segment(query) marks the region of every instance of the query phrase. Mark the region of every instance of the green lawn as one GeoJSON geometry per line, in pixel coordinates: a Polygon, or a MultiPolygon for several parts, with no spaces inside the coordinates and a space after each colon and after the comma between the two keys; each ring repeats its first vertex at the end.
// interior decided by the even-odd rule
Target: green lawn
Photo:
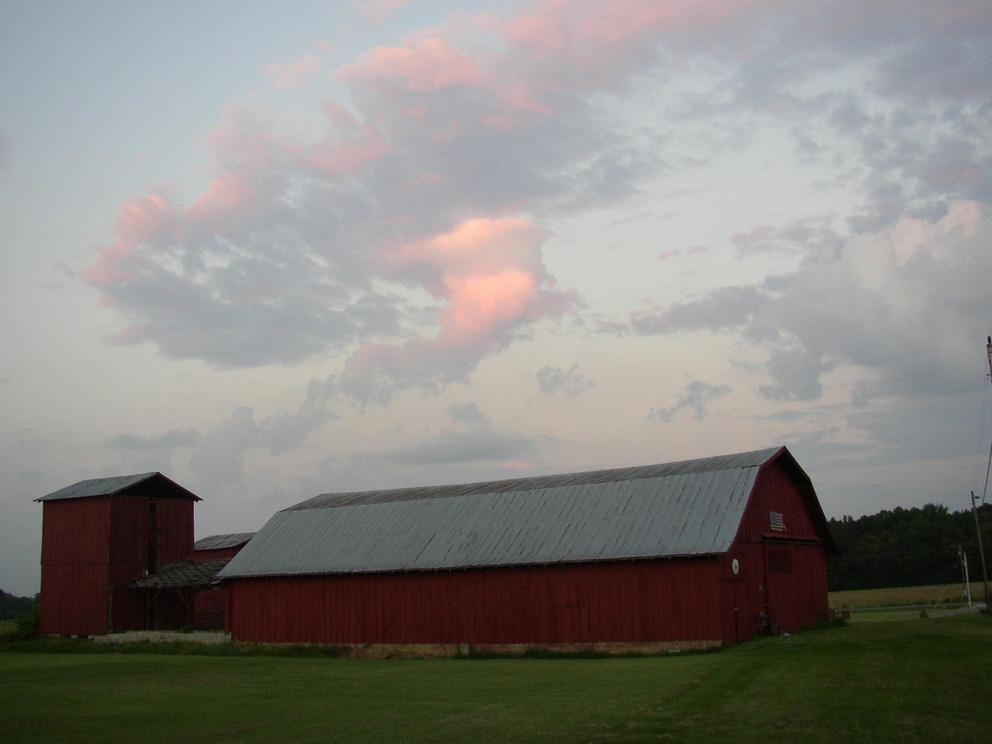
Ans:
{"type": "Polygon", "coordinates": [[[992,620],[973,614],[956,618],[867,623],[753,641],[717,652],[651,658],[369,661],[325,657],[219,656],[101,653],[0,652],[0,742],[282,742],[638,741],[737,742],[972,742],[985,740],[992,707],[986,692],[992,685],[992,620]]]}

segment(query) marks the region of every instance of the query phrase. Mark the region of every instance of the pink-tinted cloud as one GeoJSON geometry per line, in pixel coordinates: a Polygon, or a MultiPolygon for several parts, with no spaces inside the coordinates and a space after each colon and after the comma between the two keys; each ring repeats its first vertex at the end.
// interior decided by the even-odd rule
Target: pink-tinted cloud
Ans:
{"type": "Polygon", "coordinates": [[[401,47],[378,47],[368,52],[355,64],[343,66],[336,71],[337,77],[346,82],[363,85],[390,86],[417,93],[427,93],[453,87],[469,87],[486,86],[488,78],[479,65],[469,54],[455,47],[444,38],[428,36],[411,40],[401,47]]]}
{"type": "Polygon", "coordinates": [[[755,0],[721,0],[717,2],[698,2],[694,0],[617,0],[607,3],[590,0],[546,0],[507,21],[503,30],[504,38],[520,59],[533,66],[534,72],[543,72],[546,85],[558,77],[558,85],[566,81],[587,90],[626,73],[639,57],[648,64],[657,54],[656,48],[665,36],[677,33],[695,34],[701,29],[725,23],[730,17],[755,4],[755,0]]]}
{"type": "MultiPolygon", "coordinates": [[[[229,366],[301,361],[313,354],[339,353],[347,358],[342,382],[360,400],[380,399],[392,390],[419,385],[430,388],[466,378],[483,358],[502,349],[527,325],[569,310],[570,296],[556,289],[540,258],[549,223],[576,210],[608,208],[669,167],[704,168],[709,158],[674,150],[697,121],[723,141],[743,142],[748,135],[732,107],[747,96],[753,110],[778,99],[789,83],[825,73],[817,66],[841,52],[873,55],[879,11],[865,11],[847,44],[804,37],[795,13],[775,10],[775,4],[732,0],[711,3],[649,0],[546,0],[503,20],[491,16],[458,20],[412,34],[394,46],[376,47],[333,73],[347,88],[348,100],[322,102],[325,130],[307,135],[281,133],[271,117],[234,105],[210,140],[210,183],[198,197],[182,205],[156,191],[122,205],[116,242],[100,251],[85,275],[128,319],[134,341],[151,341],[170,354],[229,366]],[[630,82],[649,77],[660,86],[689,66],[707,70],[703,89],[673,94],[672,108],[653,108],[636,133],[608,101],[622,100],[630,82]],[[761,23],[762,34],[748,33],[753,23],[761,23]]],[[[767,117],[813,117],[805,136],[839,134],[838,158],[863,146],[867,185],[898,214],[904,204],[886,182],[892,172],[912,172],[921,202],[938,188],[982,201],[989,189],[981,126],[945,135],[941,111],[920,107],[918,130],[900,138],[889,118],[863,112],[861,87],[844,98],[848,106],[769,106],[767,117]]],[[[729,287],[699,301],[636,317],[627,325],[642,333],[720,326],[713,314],[730,306],[751,318],[766,311],[770,296],[754,288],[729,287]]],[[[875,69],[888,73],[878,87],[916,85],[921,78],[898,66],[933,57],[916,53],[919,36],[911,34],[900,55],[892,43],[875,69]]],[[[314,56],[268,70],[278,85],[295,85],[318,68],[314,56]]],[[[969,65],[969,90],[986,80],[989,66],[969,65]]],[[[850,4],[828,2],[827,21],[846,19],[850,4]]],[[[761,235],[741,231],[740,245],[765,246],[761,235]]],[[[800,237],[775,234],[775,245],[793,245],[800,237]]],[[[983,47],[976,44],[962,60],[981,59],[983,47]]],[[[665,246],[687,256],[703,248],[665,246]]],[[[888,219],[878,207],[866,219],[888,219]]]]}
{"type": "Polygon", "coordinates": [[[314,147],[309,159],[311,164],[319,171],[331,177],[338,177],[358,174],[369,164],[386,156],[390,149],[388,144],[379,131],[368,122],[361,122],[341,105],[333,101],[325,101],[322,106],[328,123],[328,129],[325,138],[314,147]]]}
{"type": "Polygon", "coordinates": [[[275,63],[268,65],[265,69],[265,75],[272,80],[275,87],[280,90],[295,88],[301,88],[306,79],[316,73],[322,66],[321,60],[313,54],[308,54],[303,57],[290,63],[275,63]]]}
{"type": "Polygon", "coordinates": [[[413,379],[434,388],[466,377],[484,356],[509,344],[514,327],[566,312],[574,298],[555,289],[540,261],[540,248],[548,233],[522,219],[473,219],[446,233],[394,247],[383,255],[379,263],[397,277],[414,278],[447,304],[438,316],[439,331],[435,338],[416,337],[401,345],[367,344],[348,360],[340,387],[362,403],[388,398],[393,389],[408,387],[413,379]]]}
{"type": "MultiPolygon", "coordinates": [[[[506,346],[520,327],[569,310],[572,296],[556,290],[540,259],[547,235],[539,216],[578,204],[608,204],[654,170],[650,145],[628,145],[588,112],[588,94],[652,64],[662,34],[712,17],[680,2],[659,10],[655,3],[626,0],[616,7],[584,2],[548,2],[503,23],[487,18],[460,21],[414,34],[394,47],[377,47],[334,71],[350,92],[349,102],[323,101],[326,130],[314,139],[281,133],[264,113],[239,103],[228,107],[221,125],[208,139],[213,155],[210,185],[186,206],[153,193],[124,204],[116,242],[101,249],[85,277],[130,319],[128,338],[155,342],[170,355],[200,357],[224,366],[300,360],[320,349],[358,348],[348,363],[345,379],[355,380],[359,368],[383,377],[382,388],[440,384],[465,377],[486,356],[506,346]],[[410,306],[405,288],[424,289],[443,305],[439,308],[410,306]]],[[[319,59],[309,54],[292,63],[271,65],[266,71],[277,87],[295,87],[320,68],[319,59]]]]}
{"type": "Polygon", "coordinates": [[[100,251],[91,266],[84,270],[83,275],[92,284],[98,287],[109,287],[131,280],[139,258],[137,254],[141,246],[161,240],[175,241],[180,237],[180,230],[176,206],[162,194],[153,193],[127,203],[121,207],[116,230],[118,241],[113,245],[100,251]]]}

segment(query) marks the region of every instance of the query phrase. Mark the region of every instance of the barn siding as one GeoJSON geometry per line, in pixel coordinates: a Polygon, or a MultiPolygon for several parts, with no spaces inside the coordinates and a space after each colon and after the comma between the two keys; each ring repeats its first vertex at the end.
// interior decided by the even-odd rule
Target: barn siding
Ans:
{"type": "Polygon", "coordinates": [[[231,625],[235,641],[353,643],[540,643],[713,641],[721,639],[717,585],[719,562],[716,558],[686,559],[452,571],[245,579],[230,581],[231,625]]]}
{"type": "Polygon", "coordinates": [[[52,565],[43,566],[39,618],[39,633],[47,635],[101,635],[107,633],[107,566],[98,564],[52,565]]]}
{"type": "MultiPolygon", "coordinates": [[[[147,619],[144,593],[127,587],[149,569],[149,497],[145,495],[119,494],[110,496],[48,501],[43,504],[41,597],[39,615],[39,630],[45,634],[80,635],[101,635],[108,632],[146,628],[147,619]]],[[[193,553],[193,500],[188,498],[161,498],[158,507],[158,565],[186,559],[193,553]]],[[[177,596],[164,596],[159,599],[153,623],[172,628],[191,624],[192,615],[177,596]]]]}
{"type": "Polygon", "coordinates": [[[39,613],[39,631],[46,634],[81,635],[106,633],[109,537],[110,507],[106,499],[87,499],[47,503],[43,504],[41,594],[39,613]]]}
{"type": "Polygon", "coordinates": [[[108,502],[104,499],[71,500],[43,504],[42,565],[52,565],[106,563],[108,559],[110,510],[108,502]]]}

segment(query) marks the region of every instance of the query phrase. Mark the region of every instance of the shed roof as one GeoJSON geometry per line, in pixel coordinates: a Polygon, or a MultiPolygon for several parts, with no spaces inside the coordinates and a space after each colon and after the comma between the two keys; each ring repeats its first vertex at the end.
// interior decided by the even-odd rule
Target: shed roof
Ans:
{"type": "Polygon", "coordinates": [[[221,573],[220,578],[429,570],[715,554],[727,551],[735,537],[760,467],[784,455],[794,463],[785,447],[657,465],[479,483],[317,496],[275,514],[221,573]]]}
{"type": "Polygon", "coordinates": [[[108,496],[121,494],[150,495],[162,498],[191,498],[195,501],[201,501],[199,497],[158,472],[136,474],[84,480],[51,493],[34,500],[39,502],[108,496]]]}
{"type": "Polygon", "coordinates": [[[207,536],[196,541],[194,545],[194,551],[215,550],[224,549],[236,547],[245,544],[254,536],[255,532],[249,532],[245,533],[236,533],[207,536]]]}
{"type": "Polygon", "coordinates": [[[210,559],[212,560],[196,561],[190,560],[168,564],[162,567],[155,573],[144,576],[132,582],[133,586],[140,588],[197,588],[211,585],[219,582],[217,574],[228,563],[228,559],[210,559]]]}

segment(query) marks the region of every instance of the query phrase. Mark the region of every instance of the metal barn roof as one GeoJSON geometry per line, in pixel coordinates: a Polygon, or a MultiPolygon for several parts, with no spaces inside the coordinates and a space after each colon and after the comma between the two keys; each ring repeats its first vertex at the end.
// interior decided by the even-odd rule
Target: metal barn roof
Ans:
{"type": "Polygon", "coordinates": [[[197,551],[226,549],[245,544],[254,536],[255,532],[248,532],[246,533],[238,533],[207,536],[196,541],[193,548],[197,551]]]}
{"type": "Polygon", "coordinates": [[[220,574],[220,578],[428,570],[713,554],[727,551],[734,540],[760,466],[787,451],[782,447],[725,456],[658,465],[480,483],[317,496],[275,514],[220,574]]]}
{"type": "Polygon", "coordinates": [[[168,564],[160,568],[156,573],[146,575],[132,582],[132,586],[140,588],[197,588],[211,585],[219,582],[218,572],[228,563],[228,559],[210,559],[212,560],[196,561],[190,560],[168,564]]]}
{"type": "Polygon", "coordinates": [[[199,497],[158,472],[137,474],[84,480],[53,492],[34,500],[40,502],[107,496],[118,494],[140,486],[142,491],[149,490],[154,492],[156,496],[190,497],[199,502],[199,497]]]}

